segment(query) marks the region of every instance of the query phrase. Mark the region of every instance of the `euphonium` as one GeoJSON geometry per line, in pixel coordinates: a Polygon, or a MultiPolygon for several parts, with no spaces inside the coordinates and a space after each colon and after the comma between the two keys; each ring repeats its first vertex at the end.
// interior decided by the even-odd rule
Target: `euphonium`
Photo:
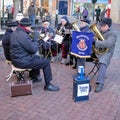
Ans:
{"type": "MultiPolygon", "coordinates": [[[[95,33],[95,37],[99,40],[104,41],[105,39],[104,38],[98,29],[96,24],[94,24],[90,26],[90,29],[95,33]]],[[[96,48],[93,44],[92,48],[93,46],[93,51],[97,54],[102,54],[108,51],[108,48],[96,48]]]]}
{"type": "Polygon", "coordinates": [[[76,23],[78,22],[76,21],[72,23],[71,23],[73,28],[77,31],[80,32],[80,30],[76,23]]]}

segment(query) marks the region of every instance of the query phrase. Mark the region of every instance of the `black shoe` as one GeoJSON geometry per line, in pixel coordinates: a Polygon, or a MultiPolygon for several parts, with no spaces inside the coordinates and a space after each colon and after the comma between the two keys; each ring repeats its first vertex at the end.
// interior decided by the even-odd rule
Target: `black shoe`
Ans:
{"type": "Polygon", "coordinates": [[[44,86],[44,90],[49,91],[59,91],[59,87],[55,86],[54,85],[50,83],[48,86],[44,86]]]}
{"type": "Polygon", "coordinates": [[[95,92],[100,92],[103,88],[104,85],[100,83],[98,84],[97,85],[97,86],[95,90],[95,92]]]}
{"type": "Polygon", "coordinates": [[[78,67],[76,66],[71,67],[74,69],[75,69],[78,67]]]}
{"type": "Polygon", "coordinates": [[[93,91],[92,90],[92,86],[90,84],[89,86],[89,92],[93,91]]]}
{"type": "Polygon", "coordinates": [[[42,80],[41,76],[36,76],[36,77],[31,79],[33,84],[38,82],[42,81],[42,80]]]}
{"type": "Polygon", "coordinates": [[[66,66],[69,65],[73,65],[73,62],[71,61],[65,64],[66,66]]]}

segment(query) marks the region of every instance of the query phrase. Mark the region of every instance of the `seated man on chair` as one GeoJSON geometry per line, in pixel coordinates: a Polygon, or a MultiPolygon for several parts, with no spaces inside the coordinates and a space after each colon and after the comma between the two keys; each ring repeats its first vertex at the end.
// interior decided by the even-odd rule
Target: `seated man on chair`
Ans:
{"type": "MultiPolygon", "coordinates": [[[[10,39],[12,34],[16,29],[18,25],[18,22],[16,21],[9,21],[7,24],[7,28],[2,40],[2,44],[4,52],[4,53],[6,60],[10,62],[11,61],[10,54],[10,46],[11,40],[10,39]]],[[[39,75],[36,77],[37,78],[33,80],[34,83],[37,82],[41,81],[42,79],[40,75],[39,75]]],[[[30,76],[31,78],[31,73],[29,74],[30,76]]]]}
{"type": "Polygon", "coordinates": [[[107,48],[108,50],[108,51],[102,54],[96,54],[97,59],[98,57],[99,63],[99,67],[98,76],[96,82],[97,86],[95,90],[95,92],[100,92],[102,90],[105,83],[105,77],[108,65],[110,64],[110,61],[113,55],[115,47],[115,45],[117,38],[117,34],[111,29],[110,28],[112,24],[112,19],[110,18],[106,18],[102,19],[102,20],[100,24],[100,29],[105,40],[101,41],[102,40],[97,40],[92,43],[94,44],[96,48],[107,48]]]}
{"type": "Polygon", "coordinates": [[[39,50],[41,54],[44,54],[42,55],[46,58],[50,58],[52,55],[52,51],[54,50],[55,42],[53,41],[52,40],[54,36],[54,32],[53,28],[50,27],[50,22],[48,20],[44,20],[42,23],[42,26],[39,31],[40,31],[40,35],[41,37],[39,41],[38,40],[40,50],[39,48],[39,50]]]}
{"type": "Polygon", "coordinates": [[[38,35],[35,31],[33,34],[33,35],[32,39],[29,35],[30,32],[31,34],[31,23],[29,19],[28,18],[25,18],[21,19],[18,27],[13,33],[11,36],[10,53],[11,60],[13,65],[16,67],[26,69],[32,69],[31,71],[31,75],[32,79],[36,79],[36,76],[39,75],[40,71],[40,69],[44,69],[43,70],[45,81],[45,83],[44,90],[51,91],[58,91],[59,89],[59,87],[55,86],[51,83],[52,77],[52,73],[50,63],[51,62],[47,59],[40,59],[40,58],[36,53],[38,50],[38,43],[39,33],[38,35]]]}

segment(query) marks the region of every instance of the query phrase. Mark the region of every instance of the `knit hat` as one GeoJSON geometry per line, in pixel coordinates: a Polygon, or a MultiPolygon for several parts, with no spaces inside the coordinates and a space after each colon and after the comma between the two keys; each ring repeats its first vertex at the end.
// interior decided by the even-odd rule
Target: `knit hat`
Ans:
{"type": "Polygon", "coordinates": [[[16,21],[8,21],[7,23],[7,27],[14,27],[18,26],[18,22],[16,21]]]}
{"type": "Polygon", "coordinates": [[[19,24],[23,26],[27,26],[25,27],[30,26],[31,26],[32,23],[31,22],[29,18],[23,18],[21,19],[19,24]]]}
{"type": "Polygon", "coordinates": [[[84,18],[80,20],[84,22],[90,24],[90,22],[87,18],[84,18]]]}
{"type": "Polygon", "coordinates": [[[69,22],[68,19],[68,17],[67,16],[64,16],[60,18],[63,19],[67,22],[69,22]]]}
{"type": "Polygon", "coordinates": [[[103,18],[101,22],[100,21],[100,26],[108,25],[110,28],[112,24],[112,19],[110,18],[103,18]]]}

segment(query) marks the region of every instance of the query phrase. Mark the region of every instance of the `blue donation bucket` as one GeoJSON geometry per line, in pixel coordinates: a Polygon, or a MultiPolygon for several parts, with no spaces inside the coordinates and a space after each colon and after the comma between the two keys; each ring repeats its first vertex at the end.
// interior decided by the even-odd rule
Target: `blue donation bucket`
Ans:
{"type": "Polygon", "coordinates": [[[87,76],[83,76],[82,79],[79,77],[79,74],[76,74],[73,78],[73,99],[75,102],[89,100],[89,94],[90,84],[89,86],[90,82],[90,81],[88,77],[87,76]]]}

